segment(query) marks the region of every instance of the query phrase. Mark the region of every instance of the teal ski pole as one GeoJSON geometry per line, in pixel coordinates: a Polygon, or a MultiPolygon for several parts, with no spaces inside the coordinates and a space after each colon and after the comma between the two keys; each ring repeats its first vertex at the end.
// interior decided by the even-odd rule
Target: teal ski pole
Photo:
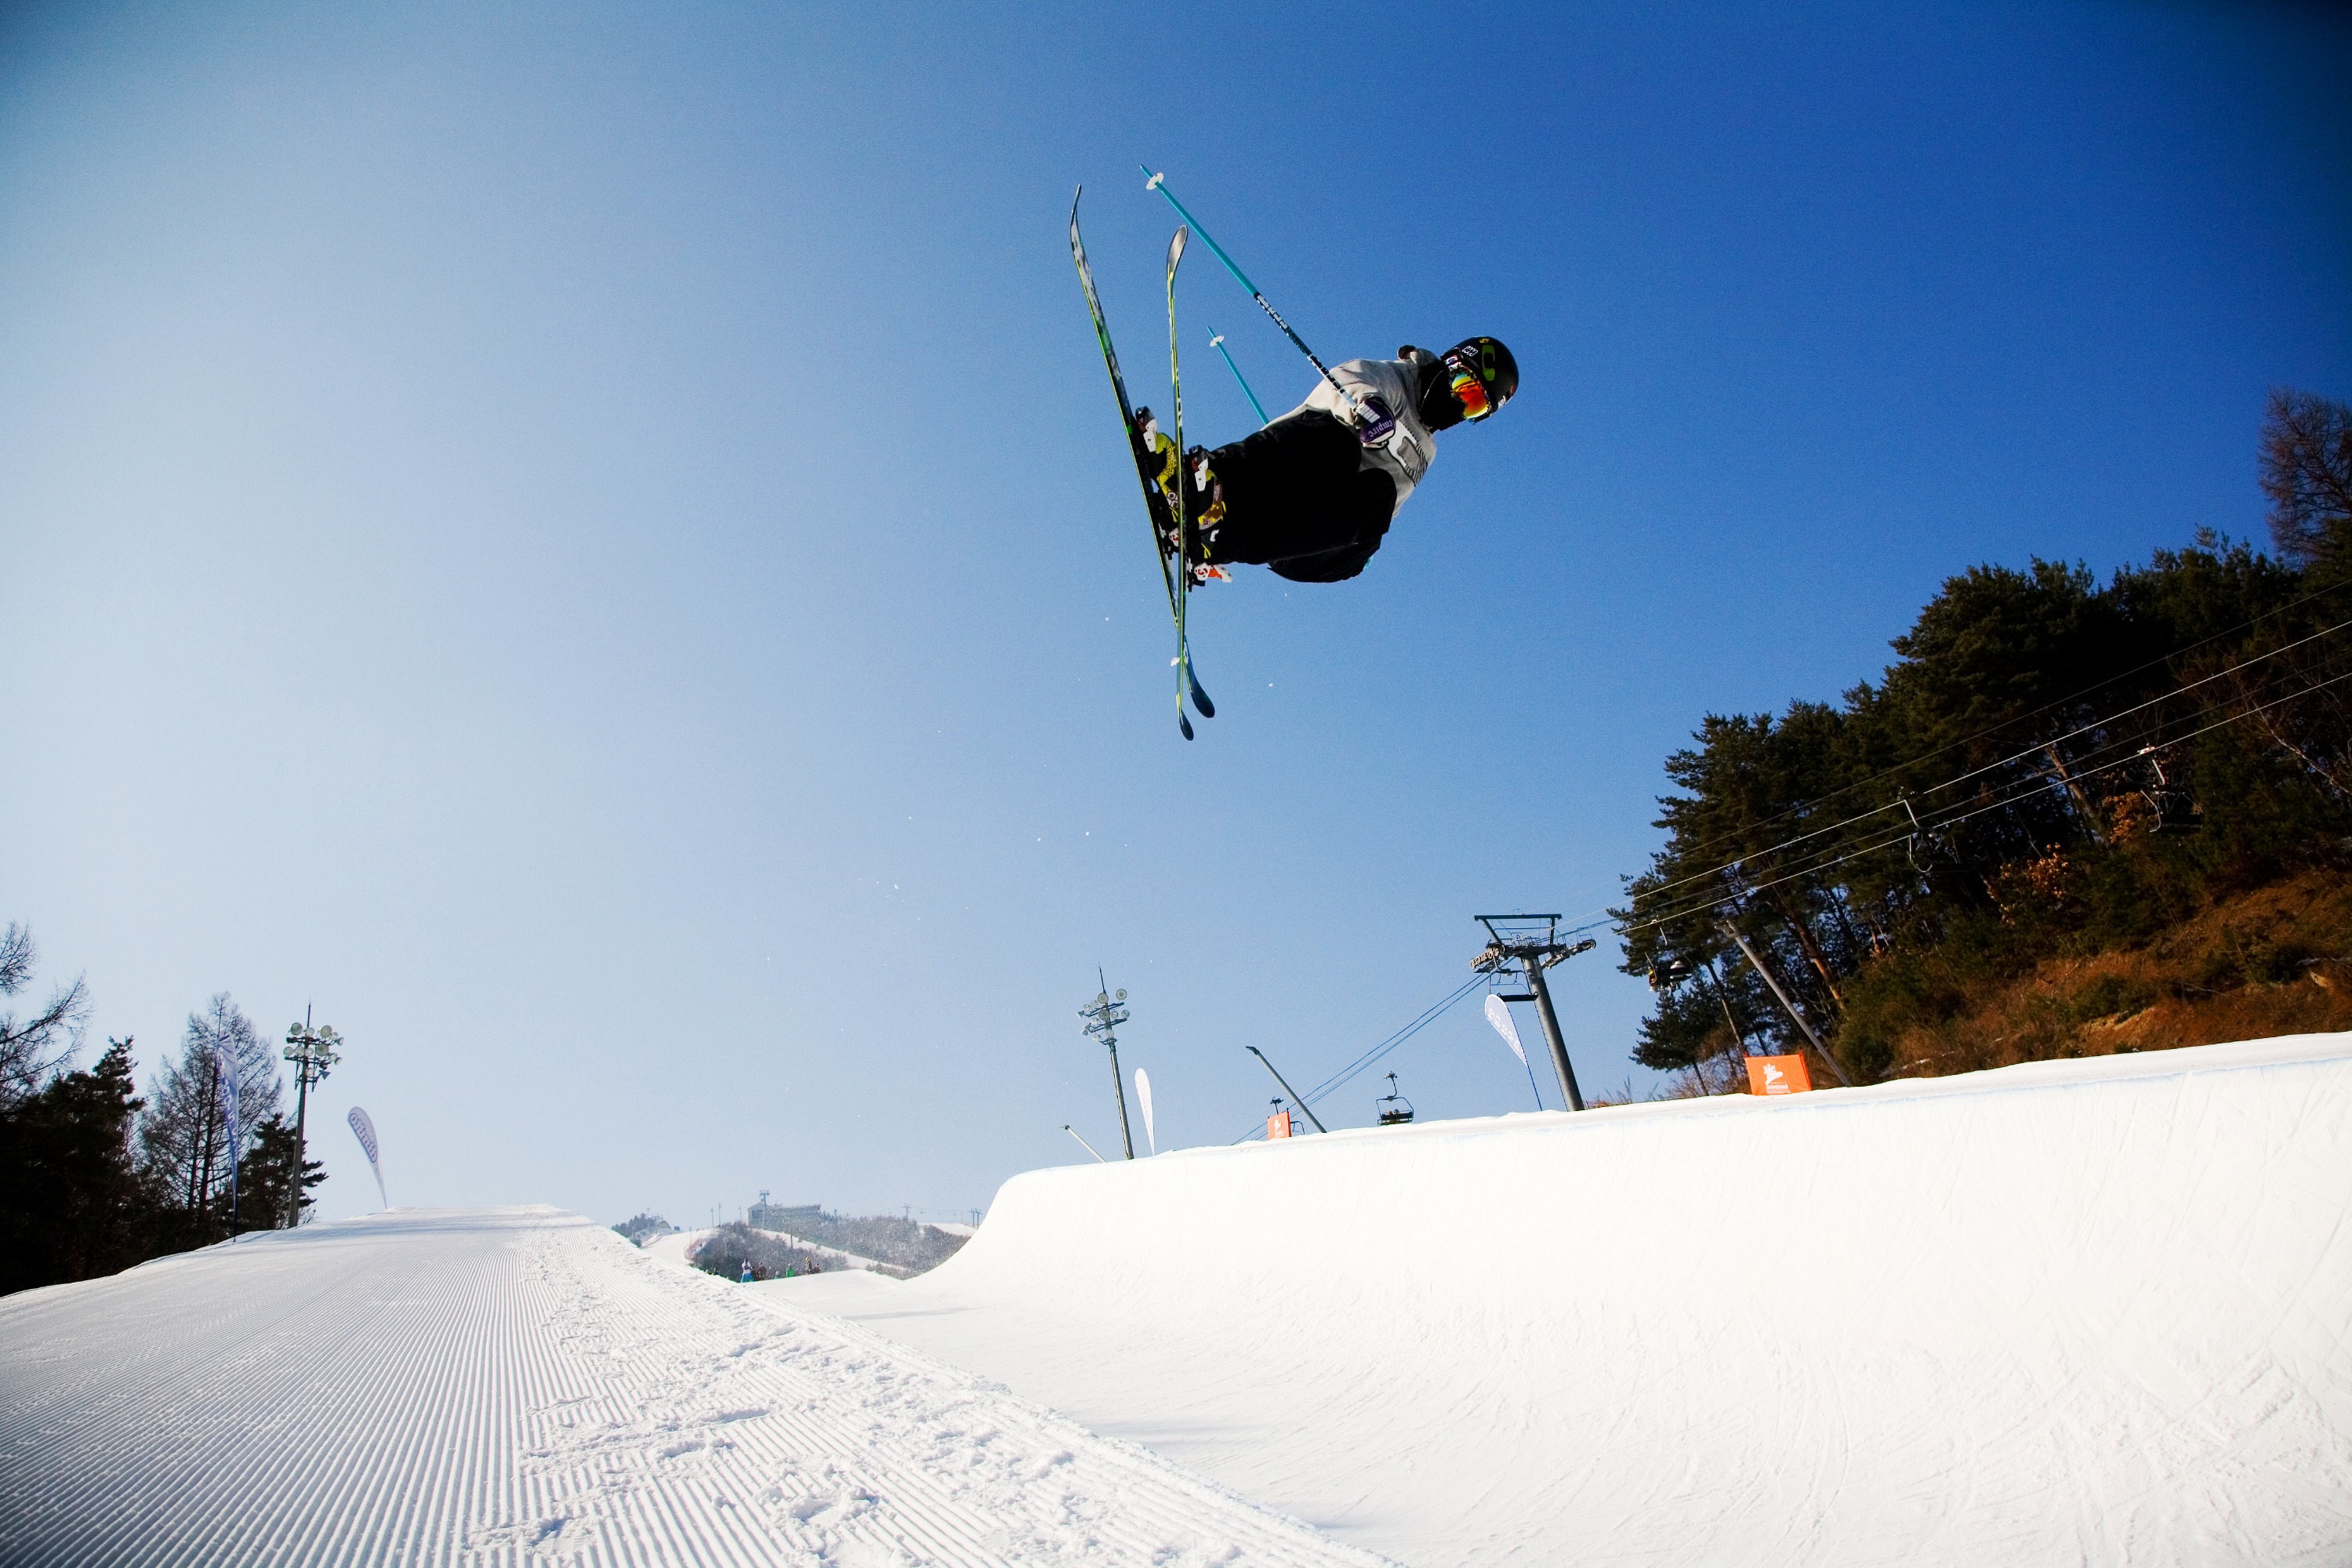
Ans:
{"type": "Polygon", "coordinates": [[[1304,354],[1331,385],[1352,413],[1360,411],[1359,401],[1345,388],[1225,252],[1166,186],[1164,174],[1151,172],[1148,165],[1139,165],[1148,175],[1147,189],[1158,191],[1176,210],[1274,322],[1304,354]]]}
{"type": "Polygon", "coordinates": [[[1218,350],[1261,421],[1262,427],[1270,423],[1268,416],[1237,366],[1229,352],[1224,346],[1225,341],[1223,335],[1213,332],[1210,344],[1218,350]]]}

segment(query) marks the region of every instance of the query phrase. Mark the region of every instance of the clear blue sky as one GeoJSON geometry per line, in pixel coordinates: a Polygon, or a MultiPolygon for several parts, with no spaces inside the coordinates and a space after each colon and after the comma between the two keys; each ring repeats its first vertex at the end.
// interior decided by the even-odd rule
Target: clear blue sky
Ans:
{"type": "MultiPolygon", "coordinates": [[[[1125,1058],[1154,1075],[1164,1143],[1229,1140],[1270,1092],[1245,1044],[1316,1079],[1465,979],[1484,910],[1597,909],[1648,856],[1662,760],[1708,710],[1775,709],[1867,678],[1938,581],[1975,562],[2077,557],[2104,571],[2209,527],[2261,536],[2253,440],[2269,385],[2352,396],[2352,33],[2316,11],[2236,6],[1415,6],[1134,8],[137,6],[16,5],[0,18],[0,612],[6,623],[0,915],[33,924],[52,973],[88,973],[100,1036],[136,1034],[144,1075],[206,995],[226,988],[273,1034],[311,1001],[352,1042],[318,1109],[331,1216],[374,1204],[342,1110],[370,1108],[401,1203],[552,1202],[611,1219],[648,1205],[685,1220],[751,1196],[945,1214],[985,1203],[1003,1177],[1115,1136],[1101,1053],[1077,1032],[1097,963],[1133,996],[1125,1058]],[[1253,570],[1197,601],[1199,662],[1221,712],[1189,746],[1173,731],[1167,624],[1136,493],[1063,239],[1071,187],[1085,181],[1090,250],[1140,399],[1160,402],[1167,209],[1140,187],[1150,162],[1328,358],[1495,332],[1517,350],[1524,391],[1491,426],[1454,433],[1370,570],[1350,584],[1297,588],[1253,570]]],[[[1304,395],[1307,367],[1197,249],[1180,286],[1193,434],[1230,440],[1252,420],[1205,339],[1216,327],[1272,406],[1304,395]]],[[[1391,1059],[1425,1115],[1522,1108],[1526,1079],[1468,1005],[1391,1059]]],[[[1573,1051],[1589,1089],[1618,1085],[1647,994],[1602,951],[1558,973],[1573,1051]]],[[[1370,1120],[1369,1079],[1326,1106],[1338,1122],[1370,1120]]]]}

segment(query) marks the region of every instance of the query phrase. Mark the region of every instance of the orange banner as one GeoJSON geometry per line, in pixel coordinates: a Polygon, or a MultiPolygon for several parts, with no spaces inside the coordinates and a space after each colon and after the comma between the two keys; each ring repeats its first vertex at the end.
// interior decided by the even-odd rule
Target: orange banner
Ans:
{"type": "Polygon", "coordinates": [[[1292,1136],[1292,1119],[1286,1109],[1269,1116],[1266,1126],[1266,1136],[1269,1141],[1276,1139],[1286,1139],[1292,1136]]]}
{"type": "Polygon", "coordinates": [[[1809,1070],[1801,1055],[1751,1057],[1747,1059],[1750,1093],[1754,1095],[1782,1095],[1810,1091],[1811,1088],[1809,1070]]]}

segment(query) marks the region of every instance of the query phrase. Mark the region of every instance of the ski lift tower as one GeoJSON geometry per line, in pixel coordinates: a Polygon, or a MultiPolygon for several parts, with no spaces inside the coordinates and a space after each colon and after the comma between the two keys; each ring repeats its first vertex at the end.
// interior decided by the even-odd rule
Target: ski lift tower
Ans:
{"type": "Polygon", "coordinates": [[[1089,1020],[1084,1030],[1087,1036],[1100,1037],[1108,1047],[1126,1158],[1133,1160],[1132,1142],[1124,1097],[1124,1089],[1116,1052],[1115,1026],[1129,1021],[1129,1015],[1124,1005],[1128,993],[1122,988],[1112,996],[1098,969],[1098,983],[1105,986],[1088,1006],[1078,1011],[1081,1017],[1089,1020]]]}
{"type": "Polygon", "coordinates": [[[1489,931],[1490,942],[1472,962],[1472,968],[1491,976],[1516,971],[1526,980],[1527,992],[1503,996],[1504,1001],[1534,1001],[1567,1105],[1574,1112],[1585,1110],[1543,973],[1544,969],[1596,947],[1594,938],[1566,943],[1559,940],[1558,914],[1517,914],[1475,917],[1489,931]]]}

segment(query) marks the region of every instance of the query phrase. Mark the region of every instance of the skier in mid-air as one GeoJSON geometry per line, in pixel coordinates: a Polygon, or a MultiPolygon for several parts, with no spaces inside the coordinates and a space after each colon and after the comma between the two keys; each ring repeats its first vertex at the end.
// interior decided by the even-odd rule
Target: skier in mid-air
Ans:
{"type": "MultiPolygon", "coordinates": [[[[1219,568],[1230,563],[1266,564],[1276,574],[1297,582],[1338,582],[1356,576],[1381,545],[1397,511],[1425,474],[1434,454],[1433,433],[1488,417],[1517,392],[1518,370],[1505,344],[1484,336],[1470,338],[1441,354],[1405,345],[1396,360],[1345,362],[1333,369],[1300,406],[1243,439],[1211,451],[1196,447],[1184,456],[1184,495],[1192,546],[1186,564],[1196,580],[1227,575],[1219,568]]],[[[1177,479],[1176,452],[1147,407],[1135,416],[1160,465],[1161,493],[1172,493],[1177,479]]]]}
{"type": "Polygon", "coordinates": [[[1394,361],[1356,360],[1329,370],[1147,165],[1147,189],[1157,191],[1185,219],[1170,241],[1165,268],[1174,432],[1167,433],[1129,398],[1083,243],[1075,193],[1067,228],[1071,252],[1147,506],[1175,636],[1177,727],[1188,741],[1195,735],[1186,708],[1210,719],[1216,711],[1196,673],[1187,627],[1188,592],[1202,580],[1229,577],[1227,563],[1265,563],[1282,577],[1299,582],[1338,582],[1357,576],[1380,547],[1400,506],[1427,473],[1437,431],[1487,417],[1517,390],[1517,368],[1507,347],[1491,337],[1470,337],[1440,356],[1407,345],[1394,361]],[[1176,305],[1177,271],[1188,241],[1196,233],[1279,330],[1313,363],[1322,379],[1302,405],[1247,437],[1213,451],[1183,450],[1176,305]]]}

